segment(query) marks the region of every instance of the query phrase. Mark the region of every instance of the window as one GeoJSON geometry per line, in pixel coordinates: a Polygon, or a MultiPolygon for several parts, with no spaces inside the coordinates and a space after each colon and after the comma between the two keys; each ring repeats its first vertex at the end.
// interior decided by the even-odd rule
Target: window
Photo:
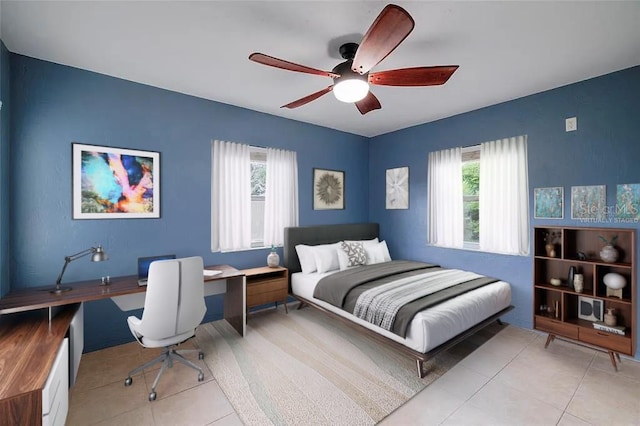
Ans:
{"type": "Polygon", "coordinates": [[[262,149],[252,147],[250,151],[251,185],[251,247],[264,247],[264,221],[265,208],[266,176],[267,167],[266,158],[266,152],[262,149]]]}
{"type": "Polygon", "coordinates": [[[270,148],[260,148],[247,145],[215,140],[212,147],[212,215],[211,219],[212,251],[237,251],[260,247],[267,247],[283,244],[285,227],[298,225],[297,160],[295,152],[270,148]]]}
{"type": "Polygon", "coordinates": [[[479,215],[480,211],[480,200],[479,196],[480,182],[480,146],[462,149],[462,186],[464,229],[464,245],[468,248],[478,248],[480,229],[479,215]]]}
{"type": "Polygon", "coordinates": [[[529,229],[527,139],[526,135],[482,143],[479,147],[456,148],[429,153],[428,176],[428,242],[432,245],[455,248],[473,248],[495,253],[525,255],[529,254],[529,229]]]}

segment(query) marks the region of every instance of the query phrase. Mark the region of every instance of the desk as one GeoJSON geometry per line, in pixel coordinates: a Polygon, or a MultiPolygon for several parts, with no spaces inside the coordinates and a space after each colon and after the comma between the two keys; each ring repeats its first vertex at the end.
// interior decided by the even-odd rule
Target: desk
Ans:
{"type": "MultiPolygon", "coordinates": [[[[73,290],[59,294],[50,293],[51,286],[19,290],[8,294],[0,300],[0,424],[41,425],[46,418],[43,413],[43,396],[48,387],[46,383],[62,341],[69,333],[69,328],[82,302],[104,299],[144,295],[146,287],[138,285],[136,276],[113,277],[109,285],[103,285],[97,280],[69,283],[73,290]],[[58,307],[56,315],[52,315],[54,307],[58,307]],[[48,314],[41,310],[48,308],[48,314]]],[[[246,283],[244,273],[228,265],[216,265],[204,267],[211,270],[221,270],[220,274],[205,279],[205,285],[218,287],[226,279],[226,288],[224,302],[224,317],[238,332],[241,336],[245,336],[246,314],[246,283]]]]}
{"type": "MultiPolygon", "coordinates": [[[[142,300],[146,287],[137,285],[137,276],[112,277],[109,285],[102,285],[99,280],[82,281],[66,284],[72,287],[72,290],[57,295],[48,291],[52,286],[24,289],[9,293],[0,300],[0,315],[53,307],[109,298],[134,295],[139,293],[142,300]]],[[[215,284],[226,279],[226,292],[224,300],[224,319],[232,325],[241,336],[245,336],[246,314],[245,304],[246,298],[245,277],[243,273],[228,265],[215,265],[205,267],[205,269],[222,271],[221,274],[211,277],[205,277],[205,283],[215,284]]]]}

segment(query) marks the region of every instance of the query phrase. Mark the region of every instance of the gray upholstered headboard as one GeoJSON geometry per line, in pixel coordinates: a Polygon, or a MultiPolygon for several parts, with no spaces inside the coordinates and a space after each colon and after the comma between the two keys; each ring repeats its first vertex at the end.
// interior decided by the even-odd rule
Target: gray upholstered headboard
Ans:
{"type": "Polygon", "coordinates": [[[290,273],[300,272],[301,269],[295,246],[299,244],[313,245],[333,243],[344,240],[360,240],[371,239],[379,237],[379,224],[375,223],[359,223],[355,224],[319,225],[316,226],[296,227],[284,228],[284,266],[288,268],[290,273]]]}

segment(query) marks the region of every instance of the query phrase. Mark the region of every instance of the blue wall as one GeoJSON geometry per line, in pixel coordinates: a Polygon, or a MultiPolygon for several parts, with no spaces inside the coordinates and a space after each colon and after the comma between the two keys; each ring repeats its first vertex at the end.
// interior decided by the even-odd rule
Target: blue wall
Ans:
{"type": "MultiPolygon", "coordinates": [[[[62,266],[64,257],[99,243],[103,244],[110,257],[109,262],[91,263],[87,258],[71,263],[65,274],[65,282],[136,273],[136,257],[173,252],[179,256],[201,255],[206,264],[230,264],[238,268],[265,265],[268,249],[223,254],[210,252],[210,202],[211,140],[216,139],[294,150],[298,153],[300,225],[368,221],[368,139],[363,137],[205,100],[69,67],[11,54],[12,98],[12,171],[13,257],[11,289],[52,284],[62,266]],[[71,220],[71,142],[161,151],[161,219],[71,220]],[[314,167],[345,170],[346,209],[341,211],[313,211],[312,206],[312,171],[314,167]]],[[[123,313],[109,300],[89,302],[85,310],[85,349],[89,351],[132,340],[124,319],[131,313],[123,313]]],[[[221,319],[221,297],[209,297],[207,320],[221,319]]]]}
{"type": "Polygon", "coordinates": [[[9,262],[10,256],[10,205],[9,201],[10,193],[9,189],[10,165],[9,157],[10,153],[10,55],[3,42],[0,39],[0,101],[2,101],[2,108],[0,111],[0,297],[6,294],[10,288],[9,262]]]}
{"type": "MultiPolygon", "coordinates": [[[[225,254],[210,253],[210,148],[212,138],[294,150],[299,154],[300,225],[377,221],[394,257],[434,261],[447,266],[467,268],[512,282],[515,309],[506,320],[523,327],[532,327],[532,257],[492,255],[470,251],[427,247],[426,185],[428,152],[450,147],[474,145],[484,141],[523,134],[528,134],[531,208],[534,187],[565,186],[565,219],[557,221],[531,220],[532,226],[545,224],[584,225],[570,219],[570,186],[607,184],[608,205],[613,205],[617,183],[639,183],[640,123],[635,116],[640,109],[640,66],[539,94],[369,139],[42,61],[8,53],[2,45],[1,92],[3,100],[0,160],[7,162],[10,151],[12,165],[10,177],[2,163],[1,187],[2,292],[8,291],[7,278],[11,273],[11,289],[52,284],[62,265],[64,257],[101,242],[110,255],[110,261],[96,264],[82,259],[71,264],[65,276],[65,282],[134,273],[137,256],[170,252],[180,256],[201,255],[207,264],[227,263],[242,268],[265,264],[267,249],[225,254]],[[71,141],[162,152],[162,219],[148,220],[71,220],[71,141]],[[346,209],[342,211],[313,211],[310,185],[314,166],[346,171],[346,209]],[[384,210],[384,193],[386,168],[410,167],[410,210],[384,210]],[[578,116],[578,132],[564,133],[564,118],[578,116]],[[12,217],[10,237],[7,213],[12,217]],[[10,91],[5,84],[10,75],[10,91]]],[[[90,351],[132,340],[123,314],[109,299],[86,304],[86,350],[90,351]]],[[[207,320],[220,319],[222,310],[220,297],[209,297],[207,320]]],[[[590,225],[619,226],[610,222],[590,225]]]]}
{"type": "Polygon", "coordinates": [[[427,160],[429,152],[452,147],[475,145],[485,141],[524,134],[528,135],[528,149],[531,225],[554,225],[640,228],[638,223],[615,223],[615,219],[599,223],[584,224],[571,219],[570,186],[606,184],[607,188],[607,206],[615,206],[616,184],[640,183],[640,119],[640,66],[435,122],[410,128],[373,138],[370,145],[370,192],[369,208],[371,221],[380,223],[382,238],[388,238],[393,257],[428,260],[448,266],[463,268],[503,279],[513,284],[513,303],[517,308],[504,319],[520,326],[532,328],[532,257],[495,255],[464,250],[443,249],[427,246],[427,160]],[[563,220],[533,220],[533,188],[563,185],[565,192],[565,211],[563,220]],[[410,171],[410,208],[406,210],[385,210],[385,169],[408,166],[410,171]],[[578,131],[565,133],[565,118],[577,116],[578,131]]]}

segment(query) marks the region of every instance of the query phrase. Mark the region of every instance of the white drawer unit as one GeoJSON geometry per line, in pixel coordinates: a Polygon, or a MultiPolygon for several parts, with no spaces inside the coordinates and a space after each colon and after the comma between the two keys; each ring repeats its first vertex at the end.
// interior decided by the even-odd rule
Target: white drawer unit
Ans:
{"type": "Polygon", "coordinates": [[[69,338],[64,338],[58,352],[42,392],[42,426],[65,426],[68,409],[69,367],[69,338]]]}

